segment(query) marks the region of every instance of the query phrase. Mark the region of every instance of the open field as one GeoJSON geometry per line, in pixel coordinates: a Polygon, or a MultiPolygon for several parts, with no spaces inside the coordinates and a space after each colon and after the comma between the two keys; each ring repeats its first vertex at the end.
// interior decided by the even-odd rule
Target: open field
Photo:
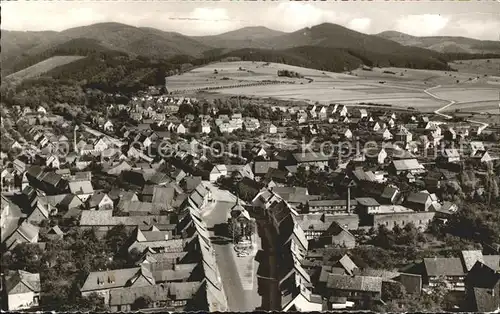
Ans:
{"type": "MultiPolygon", "coordinates": [[[[218,88],[209,90],[215,94],[240,95],[296,101],[317,101],[321,103],[328,103],[335,102],[349,104],[364,102],[383,104],[389,104],[395,107],[405,108],[412,107],[422,111],[433,111],[447,104],[446,100],[469,103],[471,108],[476,108],[481,111],[492,109],[489,102],[498,98],[498,86],[494,84],[500,77],[475,75],[467,73],[397,68],[375,68],[371,71],[358,69],[348,73],[335,73],[280,64],[266,64],[262,62],[239,61],[237,62],[220,62],[201,67],[179,76],[169,77],[167,85],[170,90],[194,90],[210,86],[218,88]],[[276,72],[280,69],[285,69],[302,73],[303,79],[283,77],[278,77],[276,72]],[[281,84],[264,85],[262,81],[273,81],[288,82],[281,84]],[[425,93],[424,90],[440,85],[432,91],[437,98],[425,93]],[[475,106],[472,102],[478,102],[475,106]]],[[[448,111],[454,111],[457,105],[449,106],[448,111]]]]}
{"type": "Polygon", "coordinates": [[[492,75],[500,75],[500,59],[477,59],[475,60],[462,60],[449,63],[452,68],[457,69],[459,73],[472,73],[480,75],[485,75],[483,74],[492,75]]]}
{"type": "Polygon", "coordinates": [[[21,81],[25,79],[34,78],[39,76],[55,68],[75,61],[85,57],[79,56],[56,56],[47,59],[29,67],[20,71],[11,74],[5,77],[6,80],[15,82],[16,81],[21,81]]]}
{"type": "Polygon", "coordinates": [[[495,101],[486,101],[472,102],[468,102],[458,103],[443,110],[443,112],[455,112],[457,109],[463,112],[491,113],[498,114],[499,110],[500,99],[495,101]]]}

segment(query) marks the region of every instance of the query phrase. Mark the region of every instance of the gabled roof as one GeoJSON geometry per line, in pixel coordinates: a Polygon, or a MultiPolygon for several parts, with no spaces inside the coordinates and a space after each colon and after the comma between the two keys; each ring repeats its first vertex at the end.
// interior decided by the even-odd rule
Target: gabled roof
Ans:
{"type": "Polygon", "coordinates": [[[394,166],[397,171],[414,170],[423,170],[424,166],[419,163],[416,159],[406,159],[402,160],[393,160],[392,162],[394,166]]]}
{"type": "MultiPolygon", "coordinates": [[[[143,267],[135,267],[133,268],[119,269],[110,271],[106,271],[92,272],[88,275],[81,289],[79,289],[83,292],[97,290],[117,288],[121,288],[126,286],[129,282],[131,280],[137,279],[137,276],[143,275],[149,278],[153,278],[150,271],[143,267]]],[[[154,281],[150,284],[154,285],[154,281]]]]}
{"type": "Polygon", "coordinates": [[[354,276],[334,274],[329,274],[327,280],[326,287],[331,289],[353,291],[379,292],[380,294],[382,287],[382,278],[378,277],[364,276],[354,276]]]}
{"type": "Polygon", "coordinates": [[[6,278],[6,289],[8,294],[19,294],[31,292],[39,293],[41,290],[40,277],[40,273],[30,273],[26,271],[21,270],[17,270],[13,275],[6,278]]]}
{"type": "Polygon", "coordinates": [[[314,162],[327,161],[333,158],[330,158],[332,157],[326,155],[319,152],[310,152],[308,153],[304,152],[302,153],[294,153],[292,154],[294,158],[298,163],[309,162],[314,162]]]}
{"type": "Polygon", "coordinates": [[[89,198],[88,203],[90,208],[96,207],[106,198],[110,200],[111,200],[107,194],[103,192],[98,192],[96,193],[95,193],[89,198]]]}
{"type": "Polygon", "coordinates": [[[77,195],[84,194],[92,194],[94,191],[93,187],[90,180],[80,180],[78,181],[71,181],[69,182],[69,186],[70,192],[77,195]]]}
{"type": "Polygon", "coordinates": [[[357,265],[356,265],[348,255],[344,255],[338,262],[342,267],[349,275],[353,275],[355,269],[358,269],[357,265]]]}
{"type": "Polygon", "coordinates": [[[419,204],[425,204],[427,201],[431,196],[429,193],[425,192],[411,192],[407,197],[406,201],[409,202],[419,204]]]}
{"type": "Polygon", "coordinates": [[[277,161],[256,161],[254,165],[254,173],[257,174],[265,174],[270,170],[268,169],[273,168],[277,169],[279,164],[279,162],[277,161]]]}
{"type": "Polygon", "coordinates": [[[435,257],[433,258],[424,258],[424,266],[426,270],[428,276],[465,276],[466,272],[460,258],[441,258],[435,257]]]}

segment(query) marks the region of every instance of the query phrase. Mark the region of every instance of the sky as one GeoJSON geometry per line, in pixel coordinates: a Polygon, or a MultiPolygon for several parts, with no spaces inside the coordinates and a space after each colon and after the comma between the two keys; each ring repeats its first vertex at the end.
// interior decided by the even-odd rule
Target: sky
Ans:
{"type": "Polygon", "coordinates": [[[500,0],[464,1],[407,1],[403,2],[389,1],[355,1],[301,2],[279,1],[170,1],[166,0],[140,1],[87,1],[30,1],[20,0],[3,2],[1,10],[2,23],[1,28],[5,30],[28,30],[32,31],[51,30],[59,31],[69,28],[103,22],[118,22],[140,27],[152,27],[167,31],[173,31],[188,35],[214,35],[248,26],[264,26],[272,29],[289,32],[327,22],[339,24],[357,31],[373,34],[388,30],[394,30],[417,36],[461,36],[487,40],[500,40],[500,0]]]}

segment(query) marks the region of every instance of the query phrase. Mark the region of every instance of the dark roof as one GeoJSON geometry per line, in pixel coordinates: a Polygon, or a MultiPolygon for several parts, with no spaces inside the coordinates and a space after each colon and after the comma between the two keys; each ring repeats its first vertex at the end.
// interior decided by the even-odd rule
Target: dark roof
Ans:
{"type": "Polygon", "coordinates": [[[303,152],[301,153],[294,153],[293,156],[295,160],[299,163],[306,162],[312,162],[327,161],[331,159],[331,157],[323,154],[319,152],[313,152],[305,153],[307,152],[303,152]]]}
{"type": "Polygon", "coordinates": [[[465,276],[466,273],[464,267],[460,258],[447,258],[436,257],[432,258],[424,258],[424,266],[426,270],[427,275],[432,277],[436,276],[465,276]]]}
{"type": "Polygon", "coordinates": [[[366,206],[380,206],[380,205],[375,199],[367,197],[362,197],[360,198],[356,198],[356,200],[359,205],[366,206]]]}
{"type": "Polygon", "coordinates": [[[354,276],[334,274],[329,274],[326,284],[327,288],[339,290],[359,291],[376,292],[381,292],[382,286],[382,278],[378,277],[364,276],[354,276]]]}
{"type": "Polygon", "coordinates": [[[254,173],[257,174],[266,174],[270,168],[278,168],[279,161],[256,161],[254,165],[254,173]]]}

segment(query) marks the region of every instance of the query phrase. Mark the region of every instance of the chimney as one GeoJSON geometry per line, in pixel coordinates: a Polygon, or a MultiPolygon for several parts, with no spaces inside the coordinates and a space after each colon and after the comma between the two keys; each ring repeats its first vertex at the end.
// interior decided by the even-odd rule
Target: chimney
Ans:
{"type": "Polygon", "coordinates": [[[350,186],[348,186],[347,189],[347,212],[350,213],[351,213],[351,199],[350,186]]]}

